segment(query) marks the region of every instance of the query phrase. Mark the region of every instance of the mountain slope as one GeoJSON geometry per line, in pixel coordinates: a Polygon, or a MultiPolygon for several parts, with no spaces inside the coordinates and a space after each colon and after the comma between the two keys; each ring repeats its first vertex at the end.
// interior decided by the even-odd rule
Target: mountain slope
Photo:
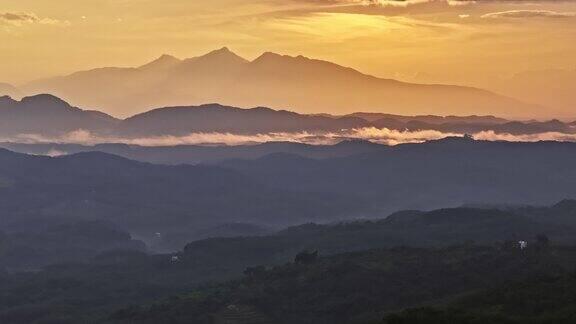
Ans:
{"type": "MultiPolygon", "coordinates": [[[[111,316],[111,322],[130,323],[215,323],[209,319],[226,309],[246,309],[272,319],[270,323],[289,324],[357,324],[362,323],[417,324],[534,323],[574,323],[574,293],[569,289],[574,287],[573,271],[575,255],[574,248],[552,248],[540,253],[535,249],[521,254],[515,249],[504,250],[491,247],[470,246],[426,250],[422,249],[400,248],[364,251],[314,259],[306,263],[290,263],[268,269],[261,267],[249,268],[242,279],[208,287],[195,289],[186,294],[167,298],[161,303],[125,308],[111,316]],[[473,310],[476,305],[485,307],[475,321],[459,313],[448,313],[453,316],[438,317],[421,315],[404,318],[399,316],[387,316],[385,322],[380,322],[385,313],[407,307],[440,304],[473,293],[477,294],[465,305],[473,310]],[[547,312],[552,313],[559,309],[568,309],[570,313],[559,313],[557,318],[564,321],[544,320],[538,321],[536,315],[547,312]],[[501,311],[518,315],[525,321],[494,317],[501,311]],[[548,284],[541,287],[527,284],[535,281],[548,284]],[[515,288],[512,297],[507,293],[506,288],[515,288]],[[533,288],[554,288],[553,292],[533,288]],[[569,278],[569,282],[556,280],[560,277],[569,278]],[[508,307],[500,310],[500,303],[508,307]],[[522,284],[511,285],[519,280],[522,284]],[[536,310],[530,306],[540,306],[536,310]]],[[[239,320],[225,323],[244,323],[239,320]]]]}
{"type": "Polygon", "coordinates": [[[369,222],[363,221],[330,225],[309,224],[290,228],[273,235],[257,237],[214,238],[192,242],[182,251],[169,254],[149,255],[125,251],[107,252],[82,264],[74,263],[53,265],[38,273],[20,274],[0,274],[0,301],[0,320],[4,323],[30,323],[30,319],[50,318],[59,315],[71,320],[57,323],[106,322],[102,317],[121,308],[113,317],[134,323],[211,323],[209,313],[218,313],[226,306],[239,303],[257,307],[245,311],[241,317],[264,311],[275,319],[274,323],[337,323],[342,319],[368,311],[380,318],[382,312],[405,306],[414,306],[424,301],[438,301],[442,297],[480,288],[484,289],[500,283],[537,273],[541,270],[572,271],[576,256],[574,248],[541,250],[533,240],[536,233],[546,233],[555,245],[558,241],[558,234],[568,235],[568,242],[573,241],[574,228],[539,223],[512,213],[489,209],[458,208],[424,212],[408,211],[396,214],[384,220],[369,222]],[[291,262],[303,250],[319,250],[321,258],[295,263],[291,262]],[[529,251],[521,251],[502,242],[518,238],[529,239],[529,251]],[[246,276],[236,281],[215,285],[205,283],[241,276],[243,271],[246,276]],[[474,244],[470,239],[485,245],[499,247],[484,247],[474,244]],[[166,298],[160,308],[157,300],[166,298]],[[167,298],[175,294],[187,294],[184,296],[167,298]],[[122,309],[137,304],[143,306],[122,309]],[[45,311],[33,311],[45,306],[45,311]]]}
{"type": "MultiPolygon", "coordinates": [[[[518,122],[490,116],[408,116],[374,113],[355,113],[350,115],[338,116],[319,114],[301,114],[284,110],[275,110],[263,107],[245,109],[217,104],[207,104],[199,106],[180,106],[154,109],[122,120],[116,119],[104,113],[79,109],[52,95],[41,94],[23,98],[20,102],[6,96],[0,98],[0,136],[5,136],[7,141],[18,141],[15,135],[30,134],[37,136],[30,139],[61,135],[80,129],[100,136],[84,138],[84,141],[93,140],[97,142],[122,142],[137,138],[147,138],[157,136],[187,136],[193,133],[218,133],[225,134],[222,141],[228,136],[230,140],[242,143],[281,140],[320,143],[325,142],[332,143],[340,139],[357,138],[355,130],[368,127],[385,128],[402,132],[407,131],[433,130],[447,134],[476,134],[482,132],[492,132],[500,134],[527,135],[536,135],[552,132],[567,134],[576,134],[576,126],[558,120],[518,122]],[[244,137],[234,135],[255,135],[259,137],[244,137]]],[[[164,58],[145,69],[164,69],[166,65],[179,64],[171,58],[164,58]]],[[[67,143],[83,140],[69,137],[54,138],[56,142],[63,141],[67,143]]],[[[206,141],[212,145],[216,136],[206,141]]],[[[233,59],[234,64],[243,64],[233,59]]]]}
{"type": "Polygon", "coordinates": [[[202,166],[163,166],[132,161],[113,155],[97,152],[89,152],[55,158],[24,155],[0,149],[0,208],[3,212],[0,222],[0,229],[19,228],[39,224],[86,220],[105,220],[131,232],[150,237],[157,232],[165,233],[176,230],[185,233],[192,233],[226,223],[241,222],[275,225],[299,223],[315,219],[321,221],[364,210],[363,201],[353,197],[273,189],[236,172],[218,167],[202,166]],[[331,204],[325,204],[324,199],[336,201],[331,204]]]}
{"type": "Polygon", "coordinates": [[[363,74],[355,70],[324,61],[267,53],[252,61],[248,61],[233,53],[226,47],[199,57],[181,60],[166,55],[153,62],[137,68],[105,68],[75,73],[71,75],[32,82],[24,87],[26,93],[51,93],[80,106],[101,109],[108,113],[125,116],[145,111],[155,107],[205,104],[211,102],[237,106],[261,106],[287,108],[306,113],[316,112],[351,113],[355,111],[386,111],[392,113],[409,113],[460,114],[468,112],[514,116],[520,116],[527,111],[535,112],[541,108],[478,89],[458,86],[411,84],[389,79],[382,79],[363,74]],[[98,95],[94,97],[93,89],[99,89],[98,95]]]}
{"type": "Polygon", "coordinates": [[[312,158],[327,158],[348,156],[387,148],[386,146],[365,141],[344,141],[334,145],[314,145],[285,142],[268,142],[260,144],[228,146],[190,145],[164,146],[153,146],[149,147],[143,146],[108,143],[91,146],[75,144],[43,143],[39,144],[23,143],[0,143],[1,147],[17,152],[38,155],[48,155],[52,156],[92,151],[98,151],[121,156],[126,158],[144,162],[164,164],[209,164],[231,159],[254,159],[277,153],[287,153],[312,158]]]}
{"type": "Polygon", "coordinates": [[[60,135],[72,131],[80,129],[96,132],[108,132],[112,129],[117,121],[110,116],[100,112],[82,110],[72,106],[58,98],[51,95],[39,95],[31,97],[25,97],[21,101],[17,101],[7,96],[0,97],[0,135],[5,136],[25,134],[60,135]]]}
{"type": "Polygon", "coordinates": [[[388,212],[404,209],[425,209],[460,205],[465,203],[482,202],[517,204],[547,204],[567,198],[576,197],[576,192],[573,188],[576,173],[570,164],[576,163],[576,145],[572,143],[547,142],[527,143],[476,141],[464,138],[447,138],[420,144],[405,144],[353,156],[319,160],[271,156],[252,161],[233,160],[224,162],[222,166],[234,169],[270,185],[302,190],[334,192],[350,194],[365,195],[373,199],[388,212]]]}
{"type": "Polygon", "coordinates": [[[263,107],[248,109],[229,107],[216,104],[212,104],[195,107],[174,107],[157,109],[125,119],[120,126],[120,133],[126,135],[185,135],[195,132],[214,132],[240,134],[258,134],[274,132],[332,131],[360,127],[365,127],[370,125],[367,121],[354,117],[332,118],[328,117],[304,115],[286,111],[278,111],[263,107]]]}

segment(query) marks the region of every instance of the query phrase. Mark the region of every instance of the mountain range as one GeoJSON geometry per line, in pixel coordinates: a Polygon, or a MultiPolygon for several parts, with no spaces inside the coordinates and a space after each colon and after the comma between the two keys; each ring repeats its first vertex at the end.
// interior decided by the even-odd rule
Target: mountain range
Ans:
{"type": "Polygon", "coordinates": [[[222,133],[240,135],[251,135],[297,133],[312,138],[323,133],[332,133],[335,139],[347,137],[341,132],[369,127],[382,128],[401,131],[433,130],[444,133],[469,134],[485,131],[492,131],[496,133],[519,135],[552,132],[567,134],[576,134],[576,124],[557,120],[543,121],[513,121],[488,115],[482,116],[443,116],[427,115],[407,116],[377,113],[355,113],[346,115],[304,114],[261,107],[245,109],[217,104],[159,108],[124,119],[118,119],[104,113],[74,107],[61,99],[52,95],[44,94],[26,97],[19,101],[7,96],[0,97],[0,135],[8,142],[17,135],[32,134],[38,137],[62,136],[77,130],[83,130],[99,136],[108,136],[104,142],[112,142],[128,138],[142,138],[160,136],[185,136],[195,133],[222,133]]]}
{"type": "Polygon", "coordinates": [[[524,115],[526,111],[544,111],[543,107],[529,104],[480,89],[453,85],[415,84],[374,77],[333,63],[299,56],[295,57],[268,52],[251,61],[245,59],[225,48],[200,56],[181,60],[169,55],[164,55],[150,63],[134,68],[109,67],[77,72],[69,75],[34,81],[22,86],[21,91],[28,94],[51,93],[75,105],[100,110],[110,114],[126,117],[157,107],[196,105],[217,102],[225,105],[245,107],[263,106],[294,110],[303,113],[315,113],[328,112],[344,114],[360,111],[384,111],[395,113],[424,114],[459,114],[472,111],[479,114],[494,114],[518,117],[524,115]]]}
{"type": "Polygon", "coordinates": [[[38,155],[54,156],[96,151],[121,156],[126,158],[143,162],[172,165],[185,164],[211,164],[231,159],[246,159],[251,160],[261,158],[270,154],[285,153],[316,159],[342,157],[384,149],[386,146],[366,141],[358,141],[348,140],[332,145],[316,145],[287,142],[268,142],[259,144],[237,145],[186,145],[164,146],[145,146],[111,143],[91,145],[56,143],[20,143],[0,142],[1,147],[17,152],[38,155]]]}
{"type": "Polygon", "coordinates": [[[79,129],[85,129],[96,132],[104,133],[111,129],[116,122],[116,120],[108,115],[95,111],[86,111],[72,106],[58,98],[51,95],[38,95],[36,96],[26,97],[19,101],[15,100],[8,96],[0,97],[0,136],[12,136],[22,134],[35,134],[47,136],[54,135],[59,135],[79,129]]]}
{"type": "MultiPolygon", "coordinates": [[[[202,230],[228,223],[240,222],[273,227],[313,221],[324,222],[362,217],[377,218],[402,209],[425,209],[459,206],[466,203],[523,204],[549,204],[567,198],[576,197],[575,180],[576,144],[555,142],[519,143],[476,141],[465,138],[449,138],[422,144],[364,147],[365,143],[348,143],[342,148],[349,153],[318,159],[280,152],[253,159],[232,159],[210,164],[165,166],[139,162],[100,152],[88,152],[58,157],[31,156],[0,149],[0,206],[3,212],[0,229],[39,226],[73,220],[111,222],[120,228],[148,239],[157,232],[192,236],[202,230]],[[358,145],[355,153],[349,146],[358,145]]],[[[332,148],[334,154],[339,148],[332,148]]]]}

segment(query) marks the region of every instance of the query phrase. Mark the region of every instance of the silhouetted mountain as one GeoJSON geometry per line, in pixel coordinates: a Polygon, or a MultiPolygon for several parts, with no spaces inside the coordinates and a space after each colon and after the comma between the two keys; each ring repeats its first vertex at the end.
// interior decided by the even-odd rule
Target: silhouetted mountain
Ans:
{"type": "Polygon", "coordinates": [[[146,248],[144,243],[132,239],[129,234],[105,223],[93,221],[75,221],[67,223],[46,223],[42,224],[29,222],[21,228],[6,233],[0,232],[0,239],[2,246],[0,253],[0,269],[12,271],[36,271],[42,267],[57,263],[68,262],[86,262],[102,252],[113,250],[127,250],[144,251],[146,248]]]}
{"type": "Polygon", "coordinates": [[[286,142],[269,142],[260,144],[231,146],[216,146],[188,145],[151,147],[120,144],[102,144],[91,146],[75,144],[60,144],[56,143],[38,144],[6,143],[0,143],[0,147],[21,153],[53,156],[93,151],[98,151],[117,155],[138,161],[163,164],[185,164],[214,163],[231,159],[256,159],[274,153],[288,153],[311,158],[328,158],[348,156],[387,148],[386,146],[365,141],[343,141],[334,145],[314,145],[286,142]]]}
{"type": "Polygon", "coordinates": [[[370,127],[385,128],[402,131],[436,130],[442,132],[449,133],[472,134],[484,131],[517,135],[553,132],[568,134],[576,134],[576,127],[558,120],[552,120],[543,122],[535,121],[523,122],[507,120],[490,116],[417,116],[413,117],[407,116],[391,115],[381,118],[384,114],[373,114],[359,113],[340,117],[320,115],[304,115],[291,112],[260,107],[251,109],[244,109],[212,104],[195,107],[174,107],[157,109],[125,119],[120,125],[119,133],[124,136],[169,135],[185,135],[195,132],[213,132],[241,134],[257,134],[277,132],[337,132],[347,129],[370,127]]]}
{"type": "MultiPolygon", "coordinates": [[[[115,140],[119,141],[165,135],[184,136],[193,133],[224,133],[236,135],[264,135],[272,133],[300,133],[301,140],[307,141],[336,140],[339,135],[345,140],[349,135],[346,131],[368,127],[386,128],[401,131],[435,130],[446,133],[461,134],[465,133],[472,134],[484,131],[516,135],[552,132],[571,134],[576,133],[576,127],[572,124],[554,120],[543,122],[534,121],[524,122],[509,121],[491,116],[407,116],[361,113],[344,116],[316,115],[307,115],[281,110],[275,110],[263,107],[244,109],[216,104],[160,108],[122,120],[118,120],[101,112],[83,110],[71,106],[62,100],[51,95],[37,95],[17,101],[5,96],[0,98],[0,135],[12,140],[17,135],[26,134],[29,141],[49,141],[51,136],[61,135],[80,129],[98,135],[110,135],[110,137],[95,137],[97,141],[115,140]],[[330,133],[333,138],[322,138],[326,133],[330,133]]],[[[52,139],[57,142],[73,142],[91,139],[78,137],[70,136],[52,139]]],[[[172,59],[161,59],[157,68],[150,65],[149,69],[161,68],[163,61],[172,59]]],[[[291,140],[292,136],[287,136],[287,140],[291,140]]]]}
{"type": "Polygon", "coordinates": [[[357,110],[388,111],[394,113],[420,113],[453,114],[465,111],[474,111],[480,114],[503,114],[519,116],[527,110],[535,111],[541,108],[475,88],[443,85],[431,85],[411,84],[389,79],[382,79],[363,74],[355,70],[324,61],[309,59],[302,56],[294,57],[269,53],[265,53],[253,61],[248,61],[225,48],[208,53],[203,56],[180,60],[166,55],[150,63],[137,68],[104,68],[80,72],[65,76],[32,82],[23,88],[28,93],[52,93],[76,105],[101,109],[107,113],[126,116],[157,107],[204,104],[210,102],[217,102],[227,105],[250,107],[260,106],[288,108],[301,112],[351,113],[357,110]],[[93,89],[98,89],[98,95],[94,96],[93,89]]]}
{"type": "Polygon", "coordinates": [[[153,61],[139,67],[140,70],[149,71],[160,71],[168,69],[176,65],[182,61],[170,55],[165,54],[153,61]]]}
{"type": "MultiPolygon", "coordinates": [[[[576,144],[552,142],[528,143],[484,142],[463,138],[450,138],[421,144],[409,144],[392,147],[381,146],[351,155],[338,155],[332,158],[314,159],[283,152],[272,154],[253,160],[228,160],[216,166],[163,166],[136,162],[105,153],[91,152],[56,158],[23,155],[0,150],[0,207],[3,211],[0,228],[15,228],[24,222],[71,220],[108,220],[148,241],[156,232],[188,234],[191,240],[201,230],[237,222],[275,227],[312,221],[323,222],[355,218],[379,218],[398,210],[458,206],[468,203],[521,204],[550,204],[576,195],[574,164],[576,160],[576,144]]],[[[570,211],[553,224],[573,225],[570,211]]]]}
{"type": "Polygon", "coordinates": [[[188,233],[191,239],[199,230],[233,222],[246,222],[265,225],[295,224],[313,219],[324,221],[357,213],[366,210],[365,201],[359,198],[317,193],[274,189],[254,181],[236,172],[218,167],[198,166],[161,166],[137,162],[101,152],[89,152],[56,158],[23,155],[0,149],[0,207],[3,211],[3,216],[0,220],[0,229],[18,229],[38,223],[89,220],[104,220],[137,234],[139,238],[150,240],[156,232],[165,233],[171,232],[188,233]],[[326,204],[325,200],[335,200],[330,204],[326,204]]]}
{"type": "Polygon", "coordinates": [[[544,219],[546,222],[556,224],[569,224],[576,225],[576,200],[572,199],[566,199],[550,207],[536,207],[532,206],[501,208],[504,210],[508,210],[527,215],[533,218],[544,219]]]}
{"type": "Polygon", "coordinates": [[[117,121],[112,117],[100,112],[82,110],[72,106],[58,98],[51,95],[39,95],[31,97],[26,97],[19,101],[13,99],[7,96],[0,97],[0,135],[5,136],[10,136],[23,134],[52,135],[60,135],[74,130],[82,129],[94,132],[110,132],[114,128],[117,121]]]}
{"type": "Polygon", "coordinates": [[[465,138],[447,138],[420,144],[406,144],[348,157],[318,160],[308,159],[270,159],[266,158],[250,161],[233,160],[222,163],[225,167],[237,170],[250,177],[273,186],[291,189],[361,195],[374,199],[378,207],[390,212],[403,209],[426,209],[444,206],[458,206],[465,203],[484,202],[511,204],[548,204],[570,197],[576,197],[576,191],[573,187],[576,175],[571,165],[576,162],[576,144],[553,142],[523,143],[476,141],[465,138]]]}
{"type": "Polygon", "coordinates": [[[451,123],[458,124],[474,124],[489,125],[502,124],[508,122],[508,120],[492,116],[448,116],[423,115],[415,116],[408,116],[380,113],[367,113],[360,112],[347,115],[346,116],[358,117],[371,122],[376,122],[382,120],[395,120],[399,122],[406,123],[414,121],[429,124],[447,124],[451,123]]]}
{"type": "MultiPolygon", "coordinates": [[[[509,240],[531,240],[540,233],[545,233],[556,242],[572,242],[576,237],[573,233],[575,221],[573,219],[561,224],[551,222],[544,216],[535,217],[515,211],[503,211],[495,209],[451,208],[429,211],[404,211],[395,213],[381,220],[363,220],[324,225],[312,223],[291,227],[281,231],[274,235],[255,237],[217,238],[191,242],[183,249],[188,258],[198,260],[209,257],[210,253],[220,255],[234,252],[236,256],[227,256],[225,262],[232,264],[248,260],[253,264],[272,264],[277,260],[288,260],[294,251],[317,250],[325,254],[331,254],[375,248],[384,248],[396,246],[425,247],[432,247],[448,246],[472,241],[485,246],[509,240]]],[[[549,213],[555,213],[553,207],[540,207],[549,213]]]]}
{"type": "Polygon", "coordinates": [[[252,134],[277,132],[328,131],[339,131],[343,129],[368,126],[368,122],[360,118],[350,117],[332,118],[317,116],[303,115],[287,111],[279,111],[262,107],[250,109],[244,109],[224,106],[216,104],[212,104],[195,107],[174,107],[157,109],[125,119],[120,126],[120,133],[124,135],[185,135],[195,132],[213,132],[241,134],[252,134]]]}

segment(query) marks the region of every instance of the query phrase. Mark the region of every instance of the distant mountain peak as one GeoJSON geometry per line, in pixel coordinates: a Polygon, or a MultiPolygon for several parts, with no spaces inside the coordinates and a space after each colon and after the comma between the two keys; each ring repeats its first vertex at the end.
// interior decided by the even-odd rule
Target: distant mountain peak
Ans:
{"type": "Polygon", "coordinates": [[[462,136],[448,136],[440,139],[427,141],[430,143],[453,144],[460,144],[473,143],[477,142],[474,138],[473,136],[466,134],[462,136]]]}
{"type": "Polygon", "coordinates": [[[180,62],[181,62],[181,60],[171,55],[165,54],[164,54],[160,56],[160,57],[153,61],[139,67],[139,69],[146,70],[162,68],[168,67],[176,64],[180,62]]]}
{"type": "Polygon", "coordinates": [[[180,60],[175,57],[171,55],[167,54],[163,54],[156,60],[180,60]]]}
{"type": "Polygon", "coordinates": [[[197,60],[228,60],[241,63],[247,63],[248,61],[242,57],[233,52],[227,47],[222,47],[222,48],[215,50],[212,51],[204,55],[197,58],[197,60]]]}
{"type": "Polygon", "coordinates": [[[259,57],[254,60],[253,59],[253,63],[256,63],[268,61],[272,61],[279,60],[289,56],[279,54],[277,53],[271,52],[267,51],[269,52],[265,52],[259,56],[259,57]]]}
{"type": "Polygon", "coordinates": [[[227,47],[225,46],[221,48],[213,51],[211,52],[215,52],[230,53],[234,53],[227,47]]]}
{"type": "Polygon", "coordinates": [[[56,104],[60,104],[69,106],[69,104],[63,100],[51,94],[38,94],[36,95],[24,97],[21,101],[22,103],[31,104],[41,104],[45,103],[56,104]]]}
{"type": "Polygon", "coordinates": [[[475,111],[480,115],[504,110],[509,114],[538,108],[531,105],[485,91],[473,88],[443,85],[425,85],[408,83],[367,75],[359,71],[324,60],[266,52],[251,62],[234,53],[226,46],[203,55],[182,60],[169,55],[164,55],[139,69],[131,68],[101,69],[63,77],[32,82],[22,88],[28,93],[54,93],[74,100],[74,105],[82,107],[101,107],[108,113],[128,115],[144,111],[152,106],[165,107],[189,103],[220,102],[236,106],[248,106],[291,107],[299,112],[314,113],[328,110],[335,114],[351,113],[357,106],[374,111],[385,109],[391,113],[430,114],[457,114],[461,111],[475,111]],[[141,69],[151,69],[140,74],[141,69]],[[93,92],[97,87],[98,95],[93,92]]]}
{"type": "MultiPolygon", "coordinates": [[[[272,67],[278,69],[286,69],[290,72],[293,67],[298,67],[302,69],[315,69],[315,73],[333,73],[335,72],[340,73],[344,71],[347,73],[352,73],[357,76],[362,75],[359,71],[324,60],[312,59],[302,55],[295,56],[278,54],[273,52],[265,52],[253,61],[252,64],[259,66],[263,66],[272,67]]],[[[372,77],[365,75],[363,76],[372,78],[372,77]]]]}
{"type": "Polygon", "coordinates": [[[32,96],[24,97],[20,102],[22,106],[27,108],[36,110],[37,109],[49,109],[68,110],[73,108],[67,102],[53,95],[49,94],[39,94],[32,96]]]}

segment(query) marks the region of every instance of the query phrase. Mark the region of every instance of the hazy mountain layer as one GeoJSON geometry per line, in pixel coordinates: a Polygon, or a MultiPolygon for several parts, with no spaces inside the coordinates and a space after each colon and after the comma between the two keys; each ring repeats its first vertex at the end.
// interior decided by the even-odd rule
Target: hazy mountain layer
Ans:
{"type": "Polygon", "coordinates": [[[369,207],[363,199],[355,196],[344,197],[318,192],[303,192],[272,188],[244,176],[238,172],[219,167],[199,166],[161,166],[138,162],[99,152],[85,153],[56,158],[32,156],[0,150],[0,206],[3,211],[0,228],[16,229],[36,224],[67,222],[71,220],[104,220],[135,233],[143,234],[145,239],[149,239],[157,232],[163,233],[176,230],[191,233],[220,224],[235,222],[248,222],[273,225],[300,223],[311,220],[325,221],[334,217],[355,214],[369,207]],[[338,203],[325,204],[332,199],[338,203]]]}
{"type": "Polygon", "coordinates": [[[401,209],[426,209],[474,203],[517,204],[547,204],[576,196],[575,182],[576,144],[551,142],[525,143],[485,142],[454,138],[422,144],[409,144],[392,147],[384,146],[350,155],[312,159],[293,154],[275,153],[253,160],[227,160],[216,166],[163,166],[137,162],[104,153],[85,153],[55,158],[31,156],[5,151],[0,152],[0,205],[3,215],[0,226],[4,228],[18,228],[29,222],[51,222],[75,220],[107,220],[147,240],[157,232],[192,236],[202,230],[228,223],[240,222],[274,227],[312,221],[324,222],[354,218],[378,218],[401,209]]]}
{"type": "Polygon", "coordinates": [[[250,145],[224,146],[190,145],[166,146],[144,146],[120,144],[101,144],[90,146],[86,145],[50,143],[44,144],[0,143],[0,147],[14,151],[28,154],[56,156],[84,152],[97,151],[112,154],[139,161],[163,164],[185,164],[214,163],[230,159],[255,159],[276,153],[288,153],[311,158],[327,158],[348,156],[377,150],[386,149],[386,146],[365,141],[344,141],[334,145],[312,145],[299,143],[279,142],[272,142],[250,145]]]}
{"type": "Polygon", "coordinates": [[[356,113],[344,116],[320,115],[305,115],[287,111],[264,108],[241,109],[217,104],[161,108],[120,120],[100,112],[83,110],[71,106],[62,100],[51,95],[37,95],[17,101],[7,97],[0,97],[0,135],[6,141],[37,143],[55,142],[88,144],[105,143],[137,144],[147,146],[168,146],[180,144],[240,144],[276,141],[290,141],[319,144],[324,143],[336,143],[345,139],[361,139],[390,144],[417,142],[462,134],[472,134],[481,139],[519,140],[523,141],[546,140],[576,140],[576,124],[557,120],[517,122],[491,116],[437,116],[431,115],[407,116],[373,113],[356,113]]]}
{"type": "Polygon", "coordinates": [[[21,101],[17,101],[7,96],[0,97],[0,136],[11,136],[25,134],[31,134],[47,136],[54,135],[62,135],[69,132],[80,129],[84,129],[101,133],[108,133],[114,129],[116,121],[115,119],[103,113],[95,111],[88,111],[73,107],[60,99],[50,95],[38,95],[36,96],[23,98],[21,101]]]}
{"type": "Polygon", "coordinates": [[[232,160],[222,163],[224,167],[234,169],[268,184],[290,189],[364,195],[378,201],[378,205],[395,210],[410,208],[430,208],[471,202],[516,203],[549,203],[576,195],[573,184],[576,179],[576,173],[570,165],[576,162],[576,144],[555,142],[521,143],[475,141],[464,138],[449,138],[420,144],[406,144],[348,157],[317,160],[286,154],[275,154],[253,161],[232,160]]]}
{"type": "Polygon", "coordinates": [[[166,55],[153,62],[137,68],[103,68],[79,72],[66,76],[36,81],[22,87],[27,94],[51,93],[79,106],[102,110],[113,115],[126,116],[143,112],[156,107],[194,105],[216,102],[228,105],[246,107],[262,106],[289,109],[304,113],[328,112],[341,114],[359,111],[383,111],[400,114],[458,114],[464,111],[474,111],[480,114],[495,114],[518,117],[528,110],[535,111],[541,108],[483,90],[461,86],[412,84],[389,79],[383,79],[363,74],[355,70],[324,61],[310,59],[302,56],[295,57],[279,55],[274,53],[265,53],[253,61],[248,61],[224,48],[202,56],[181,60],[166,55]]]}

